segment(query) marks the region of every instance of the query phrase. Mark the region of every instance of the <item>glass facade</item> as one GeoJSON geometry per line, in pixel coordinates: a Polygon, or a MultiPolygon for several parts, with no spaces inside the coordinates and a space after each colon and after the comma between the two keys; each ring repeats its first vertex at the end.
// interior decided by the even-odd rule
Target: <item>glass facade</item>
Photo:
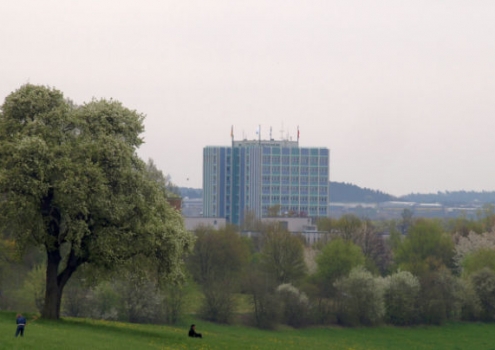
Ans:
{"type": "Polygon", "coordinates": [[[329,150],[325,148],[300,148],[297,142],[291,141],[271,141],[234,141],[231,147],[205,147],[203,153],[203,216],[208,217],[224,217],[229,222],[238,225],[242,223],[245,212],[252,211],[259,218],[268,216],[273,213],[274,209],[278,209],[277,215],[283,216],[326,217],[329,199],[329,150]]]}

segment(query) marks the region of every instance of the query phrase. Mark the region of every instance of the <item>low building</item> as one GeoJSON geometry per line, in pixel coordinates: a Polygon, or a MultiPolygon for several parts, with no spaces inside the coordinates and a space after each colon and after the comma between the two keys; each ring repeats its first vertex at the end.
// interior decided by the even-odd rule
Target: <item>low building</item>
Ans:
{"type": "Polygon", "coordinates": [[[185,227],[188,231],[193,231],[199,227],[203,226],[210,227],[216,230],[223,228],[226,226],[226,222],[225,218],[213,218],[193,217],[184,217],[184,221],[185,227]]]}

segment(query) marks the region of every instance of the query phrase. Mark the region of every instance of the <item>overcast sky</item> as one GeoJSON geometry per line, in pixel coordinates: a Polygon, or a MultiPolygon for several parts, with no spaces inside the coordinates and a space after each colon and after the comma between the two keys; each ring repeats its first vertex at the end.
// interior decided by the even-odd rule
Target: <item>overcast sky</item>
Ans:
{"type": "Polygon", "coordinates": [[[95,98],[112,98],[146,115],[145,145],[138,152],[144,159],[153,158],[160,169],[179,186],[202,187],[202,148],[207,145],[229,145],[231,124],[236,139],[256,137],[256,129],[260,124],[262,138],[268,138],[271,126],[274,138],[295,138],[300,127],[300,146],[328,147],[331,151],[331,180],[351,183],[397,195],[410,193],[462,190],[495,190],[495,1],[421,0],[359,1],[217,0],[213,1],[43,0],[0,0],[0,98],[2,102],[7,95],[27,82],[55,87],[78,104],[95,98]]]}

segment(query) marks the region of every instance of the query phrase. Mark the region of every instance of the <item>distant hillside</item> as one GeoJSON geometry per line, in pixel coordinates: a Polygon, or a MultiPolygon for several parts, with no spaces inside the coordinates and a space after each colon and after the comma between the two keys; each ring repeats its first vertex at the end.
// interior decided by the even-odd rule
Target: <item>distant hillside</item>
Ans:
{"type": "MultiPolygon", "coordinates": [[[[364,202],[373,203],[397,200],[397,198],[378,190],[373,190],[366,188],[362,188],[356,185],[352,184],[336,182],[330,182],[330,198],[331,202],[364,202]]],[[[202,198],[203,190],[194,188],[178,187],[183,198],[187,197],[191,199],[198,198],[202,198]]]]}
{"type": "Polygon", "coordinates": [[[457,204],[468,203],[495,203],[495,191],[484,191],[480,192],[470,191],[453,191],[451,192],[447,191],[445,192],[440,192],[429,194],[422,194],[418,193],[414,194],[410,194],[400,197],[400,200],[407,201],[419,202],[428,203],[457,204]]]}
{"type": "Polygon", "coordinates": [[[362,188],[356,185],[347,183],[335,182],[330,182],[330,202],[362,202],[373,203],[397,200],[397,198],[393,196],[378,190],[374,190],[366,188],[362,188]]]}

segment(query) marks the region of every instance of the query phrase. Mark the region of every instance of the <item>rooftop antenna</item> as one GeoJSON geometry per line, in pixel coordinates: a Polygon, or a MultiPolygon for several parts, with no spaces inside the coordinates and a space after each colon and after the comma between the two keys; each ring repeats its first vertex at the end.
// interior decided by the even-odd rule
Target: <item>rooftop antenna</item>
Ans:
{"type": "Polygon", "coordinates": [[[280,131],[281,135],[280,138],[281,136],[281,140],[283,140],[284,132],[284,126],[282,121],[282,126],[280,131]]]}
{"type": "Polygon", "coordinates": [[[272,135],[272,128],[270,125],[270,130],[269,137],[270,135],[270,140],[273,140],[272,135]]]}

